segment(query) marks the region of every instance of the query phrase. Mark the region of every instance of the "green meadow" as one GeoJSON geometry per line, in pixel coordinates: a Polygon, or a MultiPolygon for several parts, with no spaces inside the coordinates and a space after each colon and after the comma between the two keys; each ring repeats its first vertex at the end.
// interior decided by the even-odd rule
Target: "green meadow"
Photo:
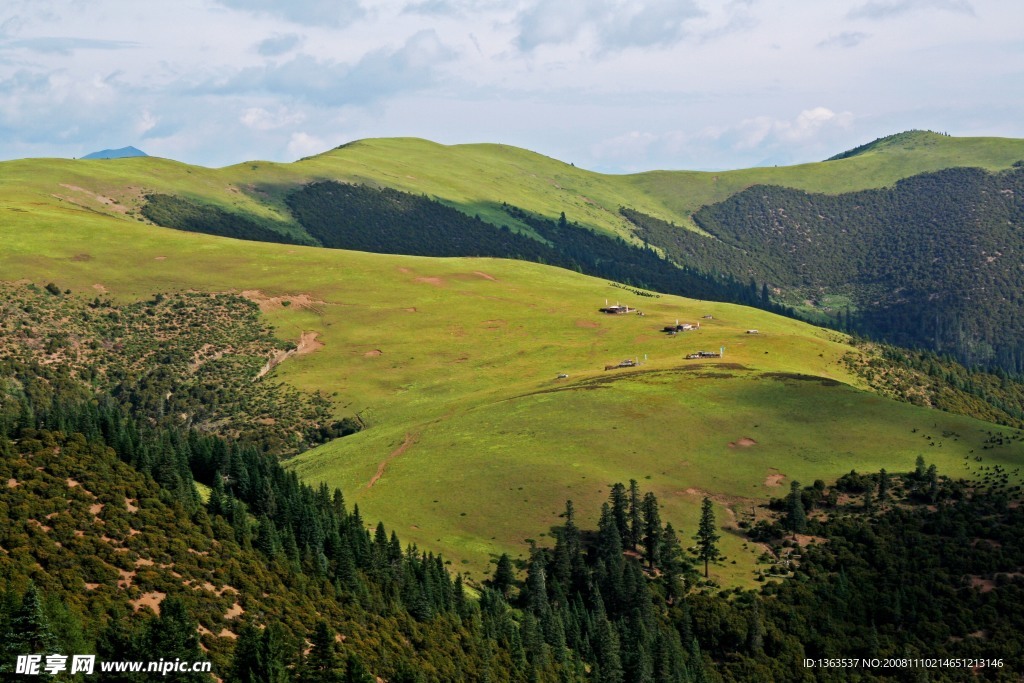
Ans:
{"type": "MultiPolygon", "coordinates": [[[[482,210],[503,200],[550,215],[566,209],[566,198],[579,197],[593,227],[616,230],[621,202],[682,222],[693,203],[714,196],[718,174],[670,175],[600,176],[521,150],[489,145],[446,147],[420,141],[394,140],[358,143],[290,166],[257,162],[213,171],[153,158],[88,162],[41,160],[0,163],[0,279],[55,283],[90,299],[100,291],[125,301],[172,290],[249,292],[284,340],[316,333],[312,353],[290,357],[269,378],[332,397],[339,417],[358,414],[366,430],[302,454],[290,463],[304,480],[340,486],[370,521],[382,520],[404,539],[443,553],[458,568],[481,580],[497,554],[526,555],[530,540],[541,543],[569,497],[585,522],[593,523],[612,482],[634,479],[657,494],[685,542],[693,535],[702,495],[714,498],[718,520],[726,530],[751,517],[755,505],[785,494],[790,481],[832,480],[852,469],[907,471],[919,453],[950,476],[973,476],[978,467],[1024,462],[1020,443],[981,450],[994,425],[895,402],[864,391],[840,361],[852,348],[842,334],[750,309],[671,296],[642,297],[602,280],[536,264],[492,259],[429,259],[237,241],[158,228],[136,219],[142,191],[175,191],[272,218],[279,209],[272,187],[325,176],[385,183],[443,197],[453,204],[482,210]],[[597,312],[607,302],[639,307],[646,315],[609,316],[597,312]],[[699,330],[667,336],[660,329],[676,321],[702,324],[699,330]],[[684,360],[687,353],[725,347],[723,359],[684,360]],[[604,370],[626,358],[640,361],[636,368],[604,370]]],[[[894,179],[913,165],[896,151],[877,151],[825,165],[833,176],[790,168],[735,172],[734,185],[781,177],[839,191],[851,183],[894,179]]],[[[936,165],[965,157],[997,168],[1018,151],[937,137],[936,148],[914,163],[936,165]],[[963,143],[958,157],[943,146],[963,143]]],[[[725,532],[726,561],[712,571],[726,584],[749,584],[760,550],[725,532]]]]}
{"type": "Polygon", "coordinates": [[[174,194],[270,220],[301,232],[284,208],[283,196],[292,188],[312,181],[329,179],[380,186],[430,196],[467,213],[501,225],[524,229],[499,208],[503,202],[555,219],[563,210],[569,219],[590,228],[631,237],[630,225],[617,213],[623,205],[694,230],[692,213],[755,184],[773,184],[815,192],[836,193],[887,186],[910,175],[956,166],[975,166],[994,171],[1004,169],[1024,158],[1024,140],[997,138],[952,138],[924,131],[902,134],[851,158],[783,167],[767,167],[716,172],[656,171],[627,175],[599,174],[520,148],[494,144],[444,145],[416,138],[365,139],[291,164],[251,161],[219,169],[210,169],[152,157],[105,160],[32,159],[0,163],[0,203],[14,201],[18,207],[38,209],[57,203],[118,218],[134,219],[146,193],[174,194]]]}

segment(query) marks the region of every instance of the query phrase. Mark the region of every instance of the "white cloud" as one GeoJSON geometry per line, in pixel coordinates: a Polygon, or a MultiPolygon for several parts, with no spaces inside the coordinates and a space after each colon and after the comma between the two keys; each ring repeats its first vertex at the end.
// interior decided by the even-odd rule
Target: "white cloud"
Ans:
{"type": "Polygon", "coordinates": [[[705,13],[691,0],[563,0],[559,2],[539,0],[521,11],[516,19],[517,30],[516,44],[521,50],[530,51],[542,45],[572,43],[583,35],[593,36],[598,52],[612,52],[631,47],[665,46],[680,41],[685,34],[685,22],[705,13]]]}
{"type": "Polygon", "coordinates": [[[363,17],[366,13],[361,4],[355,0],[214,0],[223,6],[242,11],[279,17],[297,24],[313,26],[344,26],[363,17]]]}
{"type": "Polygon", "coordinates": [[[838,34],[832,35],[817,44],[817,47],[822,47],[826,48],[831,47],[852,48],[858,46],[865,40],[869,38],[869,34],[857,31],[844,31],[838,34]]]}
{"type": "Polygon", "coordinates": [[[884,19],[915,11],[930,10],[939,10],[968,15],[976,15],[972,3],[967,0],[871,0],[866,3],[852,9],[848,14],[849,18],[884,19]]]}
{"type": "Polygon", "coordinates": [[[299,158],[318,154],[327,150],[329,145],[322,139],[304,132],[294,132],[291,136],[287,146],[288,153],[294,158],[299,158]]]}
{"type": "Polygon", "coordinates": [[[248,128],[255,131],[268,131],[300,123],[306,118],[303,113],[289,110],[285,107],[280,107],[272,112],[262,107],[251,107],[244,110],[239,118],[240,122],[248,128]]]}

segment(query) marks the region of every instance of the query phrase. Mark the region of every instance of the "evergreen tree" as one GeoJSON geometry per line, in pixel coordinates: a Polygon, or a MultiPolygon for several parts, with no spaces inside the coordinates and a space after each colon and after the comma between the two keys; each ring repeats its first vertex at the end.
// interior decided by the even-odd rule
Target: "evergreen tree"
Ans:
{"type": "Polygon", "coordinates": [[[807,529],[807,520],[802,498],[802,494],[799,482],[795,480],[791,482],[788,504],[787,527],[794,533],[806,533],[807,529]]]}
{"type": "Polygon", "coordinates": [[[702,501],[701,516],[697,533],[694,538],[697,542],[697,548],[698,558],[704,561],[705,569],[705,578],[709,578],[709,563],[718,559],[720,554],[717,544],[721,537],[716,533],[717,529],[711,499],[705,496],[702,501]]]}
{"type": "Polygon", "coordinates": [[[635,551],[642,540],[643,534],[641,502],[641,498],[637,481],[632,478],[629,483],[629,525],[630,529],[629,542],[629,548],[635,551]]]}
{"type": "Polygon", "coordinates": [[[12,635],[12,650],[17,654],[54,654],[57,650],[57,640],[44,613],[41,595],[33,581],[23,595],[19,606],[13,613],[10,624],[12,635]]]}
{"type": "Polygon", "coordinates": [[[507,599],[515,582],[515,576],[510,557],[507,553],[503,553],[498,560],[494,576],[491,582],[492,587],[505,598],[507,599]]]}
{"type": "Polygon", "coordinates": [[[653,569],[658,565],[661,547],[661,537],[662,529],[658,502],[653,492],[649,492],[644,495],[642,504],[643,520],[643,544],[649,568],[653,569]]]}
{"type": "Polygon", "coordinates": [[[889,500],[890,480],[889,474],[884,468],[879,471],[878,488],[878,500],[879,504],[884,504],[889,500]]]}
{"type": "MultiPolygon", "coordinates": [[[[176,659],[183,661],[205,661],[205,657],[200,650],[197,624],[188,613],[183,601],[176,597],[168,596],[161,602],[159,617],[149,619],[144,630],[142,641],[142,657],[154,661],[161,659],[169,661],[176,659]]],[[[167,680],[187,682],[208,682],[208,675],[200,673],[177,673],[168,675],[167,680]]]]}
{"type": "Polygon", "coordinates": [[[312,635],[310,650],[303,663],[299,679],[300,683],[341,683],[342,679],[341,668],[341,661],[337,651],[334,635],[326,621],[319,621],[316,626],[312,635]]]}

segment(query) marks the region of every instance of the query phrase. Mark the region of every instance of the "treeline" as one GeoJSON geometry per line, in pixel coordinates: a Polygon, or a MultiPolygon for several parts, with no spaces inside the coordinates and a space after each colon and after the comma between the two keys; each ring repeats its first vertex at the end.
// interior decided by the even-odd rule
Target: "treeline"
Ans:
{"type": "Polygon", "coordinates": [[[309,244],[311,242],[291,233],[287,226],[276,225],[270,228],[271,221],[261,221],[249,216],[225,210],[213,205],[196,202],[179,196],[162,194],[150,194],[145,196],[145,201],[141,208],[142,215],[157,225],[181,230],[246,240],[293,244],[309,244]]]}
{"type": "Polygon", "coordinates": [[[330,400],[319,392],[301,392],[269,377],[256,381],[261,368],[275,355],[295,345],[276,338],[260,316],[256,303],[232,294],[177,293],[157,294],[145,301],[121,304],[94,293],[91,300],[63,292],[52,283],[46,286],[0,284],[0,357],[27,363],[38,363],[43,369],[59,364],[95,396],[112,396],[135,416],[166,425],[194,427],[199,430],[229,436],[284,458],[331,439],[358,431],[361,426],[356,417],[333,419],[330,400]]]}
{"type": "MultiPolygon", "coordinates": [[[[708,500],[698,528],[680,531],[662,521],[659,500],[633,483],[613,485],[595,531],[580,528],[570,502],[550,548],[534,547],[520,574],[507,556],[499,558],[494,576],[474,603],[438,557],[406,547],[380,524],[371,533],[355,508],[349,511],[340,492],[302,485],[270,456],[217,437],[136,424],[113,402],[82,404],[72,378],[6,362],[0,423],[0,478],[8,481],[0,512],[0,623],[6,668],[25,650],[99,654],[105,659],[210,658],[225,681],[371,681],[375,675],[390,681],[695,681],[806,680],[805,657],[960,657],[1004,661],[971,673],[982,680],[1017,680],[1022,666],[1008,654],[1024,649],[1024,581],[1024,511],[1013,502],[1020,492],[1004,469],[992,473],[983,486],[944,479],[920,457],[911,473],[849,473],[833,485],[792,483],[789,496],[772,503],[777,512],[750,529],[750,541],[766,544],[765,560],[774,564],[761,591],[721,590],[701,577],[696,563],[721,563],[713,507],[708,500]],[[213,483],[208,503],[187,494],[190,476],[213,483]],[[161,593],[159,617],[129,602],[161,593]],[[225,626],[235,630],[237,641],[212,635],[225,626]],[[224,613],[233,602],[245,608],[229,621],[224,613]]],[[[892,670],[856,670],[862,680],[892,679],[892,670]]],[[[930,680],[958,680],[961,670],[931,669],[930,680]]],[[[818,680],[848,680],[852,672],[815,670],[818,680]]]]}
{"type": "Polygon", "coordinates": [[[400,192],[389,188],[377,189],[328,181],[310,184],[288,195],[286,202],[298,222],[324,246],[374,252],[431,256],[484,256],[534,261],[610,279],[635,287],[703,299],[726,301],[760,307],[788,315],[793,311],[774,304],[756,283],[684,264],[678,265],[661,257],[656,251],[588,230],[568,221],[564,213],[554,221],[506,204],[501,207],[518,223],[527,225],[541,240],[484,222],[426,197],[400,192]]]}
{"type": "MultiPolygon", "coordinates": [[[[19,551],[0,555],[0,587],[5,586],[6,607],[0,607],[0,634],[23,628],[26,611],[32,611],[35,626],[10,644],[57,648],[15,654],[98,653],[108,659],[205,658],[198,653],[200,623],[211,636],[201,639],[225,680],[269,680],[268,669],[280,672],[276,680],[329,681],[345,672],[353,680],[373,680],[368,671],[392,681],[451,681],[464,674],[468,680],[527,681],[526,672],[511,664],[513,653],[492,642],[477,607],[466,598],[460,577],[449,574],[442,557],[405,546],[379,523],[371,534],[357,508],[348,509],[340,491],[303,485],[269,453],[216,436],[155,425],[132,419],[114,400],[86,401],[68,373],[5,361],[0,370],[4,394],[0,415],[0,469],[10,491],[1,502],[0,545],[19,551]],[[245,660],[254,653],[213,635],[226,626],[258,642],[259,660],[245,660]],[[263,642],[247,625],[272,628],[279,622],[288,636],[276,644],[263,642]],[[156,595],[160,616],[143,617],[127,600],[156,595]],[[224,602],[242,604],[237,621],[226,621],[224,602]],[[201,502],[192,480],[210,484],[209,502],[201,502]],[[260,648],[273,650],[272,662],[260,648]],[[345,634],[344,647],[334,636],[345,634]],[[233,666],[237,676],[224,675],[233,666]]],[[[13,666],[13,656],[0,664],[13,666]]]]}
{"type": "Polygon", "coordinates": [[[838,327],[901,346],[928,349],[953,356],[968,366],[1000,367],[1012,373],[1024,373],[1024,318],[1016,314],[1024,302],[1020,270],[1024,255],[1024,168],[1015,168],[996,174],[969,168],[954,168],[900,180],[894,187],[837,195],[809,194],[798,190],[768,186],[754,186],[716,205],[705,207],[693,216],[698,225],[735,253],[734,263],[715,245],[700,253],[684,241],[676,248],[725,272],[750,272],[785,293],[814,299],[825,293],[849,294],[855,309],[834,323],[838,327]]]}
{"type": "Polygon", "coordinates": [[[844,363],[866,381],[875,390],[896,399],[918,405],[934,407],[947,412],[966,415],[997,424],[1020,428],[1024,427],[1024,380],[997,367],[990,372],[967,368],[948,355],[942,356],[930,351],[913,351],[889,345],[871,343],[856,337],[853,342],[862,353],[850,353],[843,357],[844,363]]]}

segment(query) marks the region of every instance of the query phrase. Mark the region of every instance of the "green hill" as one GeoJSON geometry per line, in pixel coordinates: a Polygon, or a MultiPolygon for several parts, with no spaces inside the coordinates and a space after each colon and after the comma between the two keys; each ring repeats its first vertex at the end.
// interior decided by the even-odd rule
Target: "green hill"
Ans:
{"type": "MultiPolygon", "coordinates": [[[[14,361],[35,364],[40,396],[68,382],[82,401],[107,394],[157,429],[198,428],[236,441],[250,464],[228,455],[228,483],[246,499],[234,514],[216,485],[214,458],[195,458],[210,493],[202,503],[191,493],[180,461],[191,460],[178,437],[155,438],[150,456],[126,459],[139,474],[103,475],[125,464],[104,452],[91,461],[72,447],[62,466],[55,450],[79,443],[69,429],[33,437],[21,417],[3,423],[20,430],[4,460],[22,486],[7,546],[31,537],[33,553],[2,558],[14,579],[7,603],[26,594],[28,577],[49,581],[66,557],[36,526],[56,511],[61,533],[96,535],[67,476],[114,501],[122,492],[76,475],[88,471],[125,482],[127,494],[174,524],[135,542],[119,511],[113,522],[141,559],[163,564],[187,557],[192,535],[222,534],[225,543],[211,563],[230,567],[231,584],[254,577],[272,589],[243,609],[278,616],[313,639],[310,601],[341,594],[325,616],[337,628],[376,613],[381,620],[343,631],[378,672],[399,675],[399,661],[437,667],[427,680],[443,680],[452,666],[488,667],[526,681],[530,668],[513,662],[515,641],[539,658],[558,631],[538,636],[529,603],[510,614],[483,597],[480,611],[497,608],[491,623],[446,605],[436,560],[409,559],[407,583],[370,580],[366,591],[345,582],[347,561],[329,533],[345,517],[351,534],[377,519],[425,552],[439,552],[479,588],[503,553],[527,566],[562,533],[566,498],[575,501],[581,528],[594,529],[615,482],[636,480],[659,501],[658,516],[686,540],[695,536],[704,498],[711,501],[724,559],[710,566],[710,578],[727,588],[755,587],[774,551],[744,531],[781,518],[771,504],[794,482],[846,493],[865,489],[858,472],[911,472],[922,455],[944,475],[970,482],[949,487],[962,497],[983,487],[999,500],[1020,490],[1024,447],[1017,429],[929,408],[947,383],[984,406],[945,397],[941,403],[1018,425],[1020,410],[983,410],[994,398],[1021,395],[1008,377],[978,379],[935,358],[882,357],[838,332],[746,307],[664,294],[543,264],[503,259],[391,255],[236,239],[154,226],[143,217],[145,196],[164,195],[168,211],[215,217],[220,230],[257,226],[297,241],[313,238],[288,202],[302,182],[390,177],[396,186],[425,178],[440,185],[448,172],[466,185],[444,203],[519,219],[509,227],[546,240],[529,210],[557,220],[563,197],[551,194],[545,171],[559,170],[559,184],[592,182],[593,221],[579,225],[609,232],[629,225],[615,198],[673,220],[667,199],[634,192],[641,177],[598,176],[517,150],[491,146],[443,147],[416,141],[367,141],[291,165],[253,163],[213,171],[157,159],[8,162],[0,177],[0,274],[29,294],[8,296],[3,331],[14,361]],[[287,470],[315,488],[300,495],[266,458],[314,446],[286,462],[287,470]],[[467,629],[504,629],[499,650],[487,651],[457,627],[463,618],[467,629]],[[260,536],[265,549],[281,548],[301,572],[263,563],[260,536]],[[326,492],[336,486],[362,517],[341,516],[326,492]],[[348,418],[362,429],[322,444],[348,418]],[[616,302],[644,314],[612,315],[599,311],[616,302]],[[519,214],[502,207],[502,181],[508,184],[519,214]],[[249,510],[284,520],[273,532],[249,510]],[[914,372],[927,372],[929,386],[916,392],[914,372]],[[160,536],[169,539],[165,554],[154,555],[160,536]],[[475,156],[475,172],[454,169],[475,156]],[[293,610],[291,590],[307,596],[293,610]],[[725,355],[687,360],[699,351],[725,355]]],[[[702,638],[724,662],[747,637],[748,607],[724,618],[709,589],[694,600],[702,638]],[[718,618],[745,625],[707,635],[718,618]]],[[[74,609],[110,610],[153,592],[186,594],[169,566],[142,570],[138,592],[124,592],[107,566],[96,566],[105,601],[98,605],[85,593],[74,609]]],[[[207,631],[243,623],[216,591],[192,607],[207,631]]],[[[889,154],[915,156],[902,147],[880,148],[824,165],[897,164],[889,154]]],[[[23,382],[5,378],[5,409],[29,405],[23,382]]],[[[965,143],[961,146],[994,167],[1007,146],[965,143]]],[[[887,614],[880,628],[885,643],[897,643],[904,616],[887,614]]],[[[918,165],[943,163],[957,142],[941,139],[918,165]]],[[[221,665],[229,660],[230,638],[202,639],[221,665]]],[[[1007,569],[995,561],[986,570],[972,564],[951,582],[1007,569]]],[[[643,572],[631,564],[617,576],[636,585],[643,572]]],[[[860,587],[885,568],[857,569],[860,587]]],[[[792,658],[802,646],[774,633],[792,658]]],[[[864,615],[857,637],[870,637],[872,615],[864,615]]],[[[603,644],[576,662],[601,661],[603,644]]],[[[78,583],[43,586],[60,596],[78,583]]],[[[384,531],[377,559],[393,551],[384,531]]],[[[367,553],[364,575],[382,571],[367,553]]],[[[118,550],[97,546],[119,568],[118,550]]],[[[543,679],[554,680],[559,669],[547,662],[543,679]]],[[[812,558],[823,566],[838,561],[827,554],[812,558]]],[[[949,634],[970,633],[965,618],[949,634]]],[[[622,634],[631,617],[620,608],[622,634]]]]}

